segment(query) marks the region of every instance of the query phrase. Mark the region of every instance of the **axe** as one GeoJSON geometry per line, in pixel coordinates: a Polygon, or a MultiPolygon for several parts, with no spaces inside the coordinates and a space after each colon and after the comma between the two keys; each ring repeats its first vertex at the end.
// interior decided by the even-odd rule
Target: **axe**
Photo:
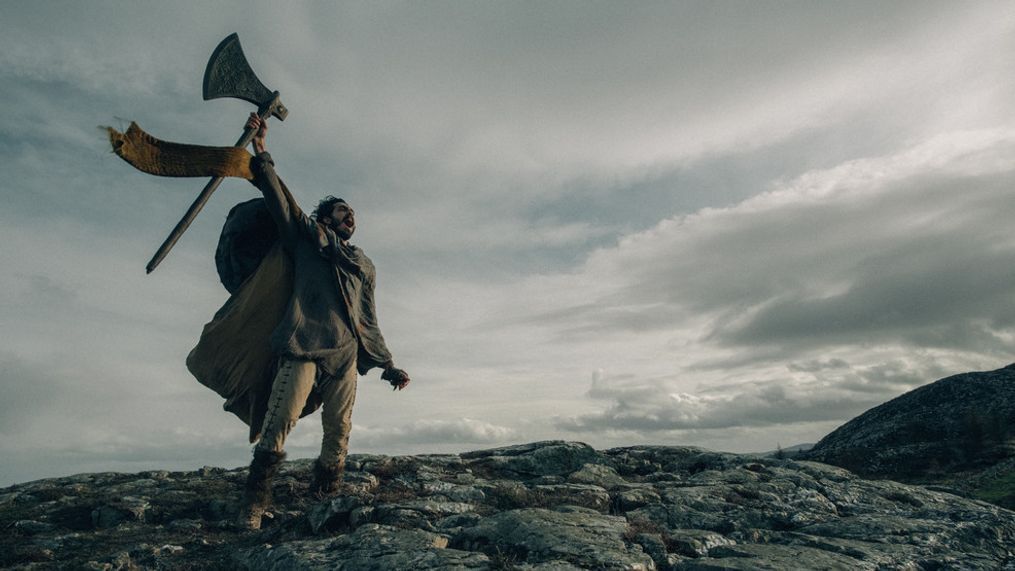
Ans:
{"type": "MultiPolygon", "coordinates": [[[[203,85],[203,99],[208,100],[225,97],[231,97],[245,100],[257,106],[259,116],[263,121],[272,115],[282,121],[287,117],[288,111],[281,102],[278,91],[271,92],[256,76],[245,58],[237,34],[233,33],[224,39],[214,50],[209,60],[205,71],[203,85]]],[[[198,196],[146,266],[147,273],[151,273],[165,257],[189,226],[221,182],[224,177],[215,177],[210,179],[198,196]]],[[[245,128],[243,133],[234,146],[241,148],[246,147],[256,134],[253,129],[245,128]]]]}

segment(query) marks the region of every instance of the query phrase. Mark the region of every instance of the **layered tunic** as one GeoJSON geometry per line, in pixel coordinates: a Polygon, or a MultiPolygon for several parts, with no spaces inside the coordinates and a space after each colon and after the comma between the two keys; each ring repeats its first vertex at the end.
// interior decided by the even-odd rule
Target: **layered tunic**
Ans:
{"type": "Polygon", "coordinates": [[[271,156],[263,152],[251,162],[253,182],[264,194],[266,206],[276,223],[282,247],[292,260],[294,266],[292,292],[283,317],[270,335],[270,347],[275,354],[315,361],[328,376],[341,376],[354,359],[360,374],[391,361],[391,356],[377,323],[374,301],[375,269],[370,259],[357,247],[343,243],[333,230],[312,220],[287,197],[275,172],[271,156]]]}

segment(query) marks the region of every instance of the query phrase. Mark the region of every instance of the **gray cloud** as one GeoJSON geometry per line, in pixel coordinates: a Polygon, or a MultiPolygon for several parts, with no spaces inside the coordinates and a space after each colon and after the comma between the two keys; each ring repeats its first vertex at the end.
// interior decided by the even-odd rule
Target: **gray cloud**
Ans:
{"type": "Polygon", "coordinates": [[[789,363],[786,367],[793,372],[808,372],[812,373],[828,369],[841,369],[848,368],[849,364],[844,360],[836,358],[837,359],[820,360],[816,359],[803,362],[789,363]]]}
{"type": "Polygon", "coordinates": [[[11,436],[25,429],[38,415],[41,407],[44,407],[56,388],[49,375],[38,367],[33,367],[21,360],[9,354],[0,359],[0,391],[4,395],[0,402],[0,434],[11,436]]]}
{"type": "Polygon", "coordinates": [[[51,354],[39,359],[22,357],[6,351],[0,359],[0,453],[17,460],[0,464],[0,482],[6,484],[33,478],[55,476],[92,470],[194,467],[226,461],[238,465],[247,460],[246,432],[241,423],[217,413],[218,405],[195,385],[192,391],[151,384],[144,368],[119,358],[115,367],[104,366],[110,362],[108,356],[103,364],[79,360],[71,354],[55,359],[51,354]]]}
{"type": "MultiPolygon", "coordinates": [[[[599,375],[594,377],[588,396],[611,403],[606,409],[596,413],[559,418],[556,422],[559,429],[576,432],[595,432],[613,430],[624,430],[642,434],[657,432],[763,427],[827,421],[843,422],[886,400],[924,383],[941,369],[935,367],[898,361],[869,367],[852,367],[839,359],[832,367],[836,372],[833,376],[812,373],[829,369],[825,364],[803,377],[791,374],[772,380],[709,386],[694,394],[676,393],[662,381],[652,381],[613,379],[599,375]]],[[[787,370],[799,372],[801,368],[790,366],[787,370]]]]}
{"type": "Polygon", "coordinates": [[[511,428],[469,418],[462,418],[455,420],[443,420],[421,419],[408,424],[389,427],[367,426],[357,426],[355,437],[358,445],[374,448],[395,447],[420,444],[448,444],[452,445],[473,444],[494,444],[503,443],[513,438],[517,433],[511,428]]]}
{"type": "Polygon", "coordinates": [[[844,168],[814,173],[775,191],[728,209],[704,211],[696,215],[668,220],[645,232],[628,237],[616,247],[595,252],[580,277],[587,282],[602,282],[595,298],[553,307],[532,319],[557,324],[564,336],[620,329],[634,333],[667,330],[684,323],[708,319],[700,341],[730,349],[791,348],[799,354],[823,347],[857,344],[894,344],[961,349],[999,355],[1008,350],[1003,336],[1012,323],[1011,295],[1015,286],[1015,243],[1004,229],[1006,219],[1015,213],[1007,197],[1014,153],[1008,133],[994,133],[985,142],[973,135],[968,151],[949,150],[941,143],[932,143],[898,155],[853,163],[844,168]]]}

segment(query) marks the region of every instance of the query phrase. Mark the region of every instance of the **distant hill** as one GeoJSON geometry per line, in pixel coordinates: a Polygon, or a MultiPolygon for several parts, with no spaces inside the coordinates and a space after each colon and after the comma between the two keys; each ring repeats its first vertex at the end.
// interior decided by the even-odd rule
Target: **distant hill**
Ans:
{"type": "Polygon", "coordinates": [[[756,453],[756,455],[767,457],[783,458],[790,457],[796,457],[797,454],[809,450],[814,447],[815,443],[801,443],[792,446],[780,447],[774,450],[756,453]]]}
{"type": "MultiPolygon", "coordinates": [[[[1012,439],[1015,435],[1015,364],[993,371],[964,373],[939,380],[909,392],[870,410],[851,420],[822,439],[811,449],[794,458],[808,459],[843,467],[866,478],[885,478],[914,483],[939,483],[954,486],[962,491],[972,492],[971,486],[996,486],[995,479],[1013,481],[1012,468],[1015,452],[1012,439]]],[[[1015,495],[1008,500],[1015,503],[1015,495]]]]}

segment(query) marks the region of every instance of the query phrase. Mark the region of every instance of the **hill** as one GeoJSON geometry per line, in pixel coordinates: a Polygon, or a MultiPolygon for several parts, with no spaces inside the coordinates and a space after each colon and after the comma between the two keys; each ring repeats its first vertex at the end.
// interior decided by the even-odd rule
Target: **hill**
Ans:
{"type": "MultiPolygon", "coordinates": [[[[1012,440],[1015,423],[1015,364],[994,371],[965,373],[945,378],[916,389],[874,408],[851,420],[825,437],[800,457],[842,467],[867,478],[886,478],[913,483],[949,485],[971,494],[1003,486],[1006,479],[1011,479],[1015,449],[1012,440]]],[[[996,497],[990,498],[1015,509],[1015,496],[994,489],[996,497]]]]}

